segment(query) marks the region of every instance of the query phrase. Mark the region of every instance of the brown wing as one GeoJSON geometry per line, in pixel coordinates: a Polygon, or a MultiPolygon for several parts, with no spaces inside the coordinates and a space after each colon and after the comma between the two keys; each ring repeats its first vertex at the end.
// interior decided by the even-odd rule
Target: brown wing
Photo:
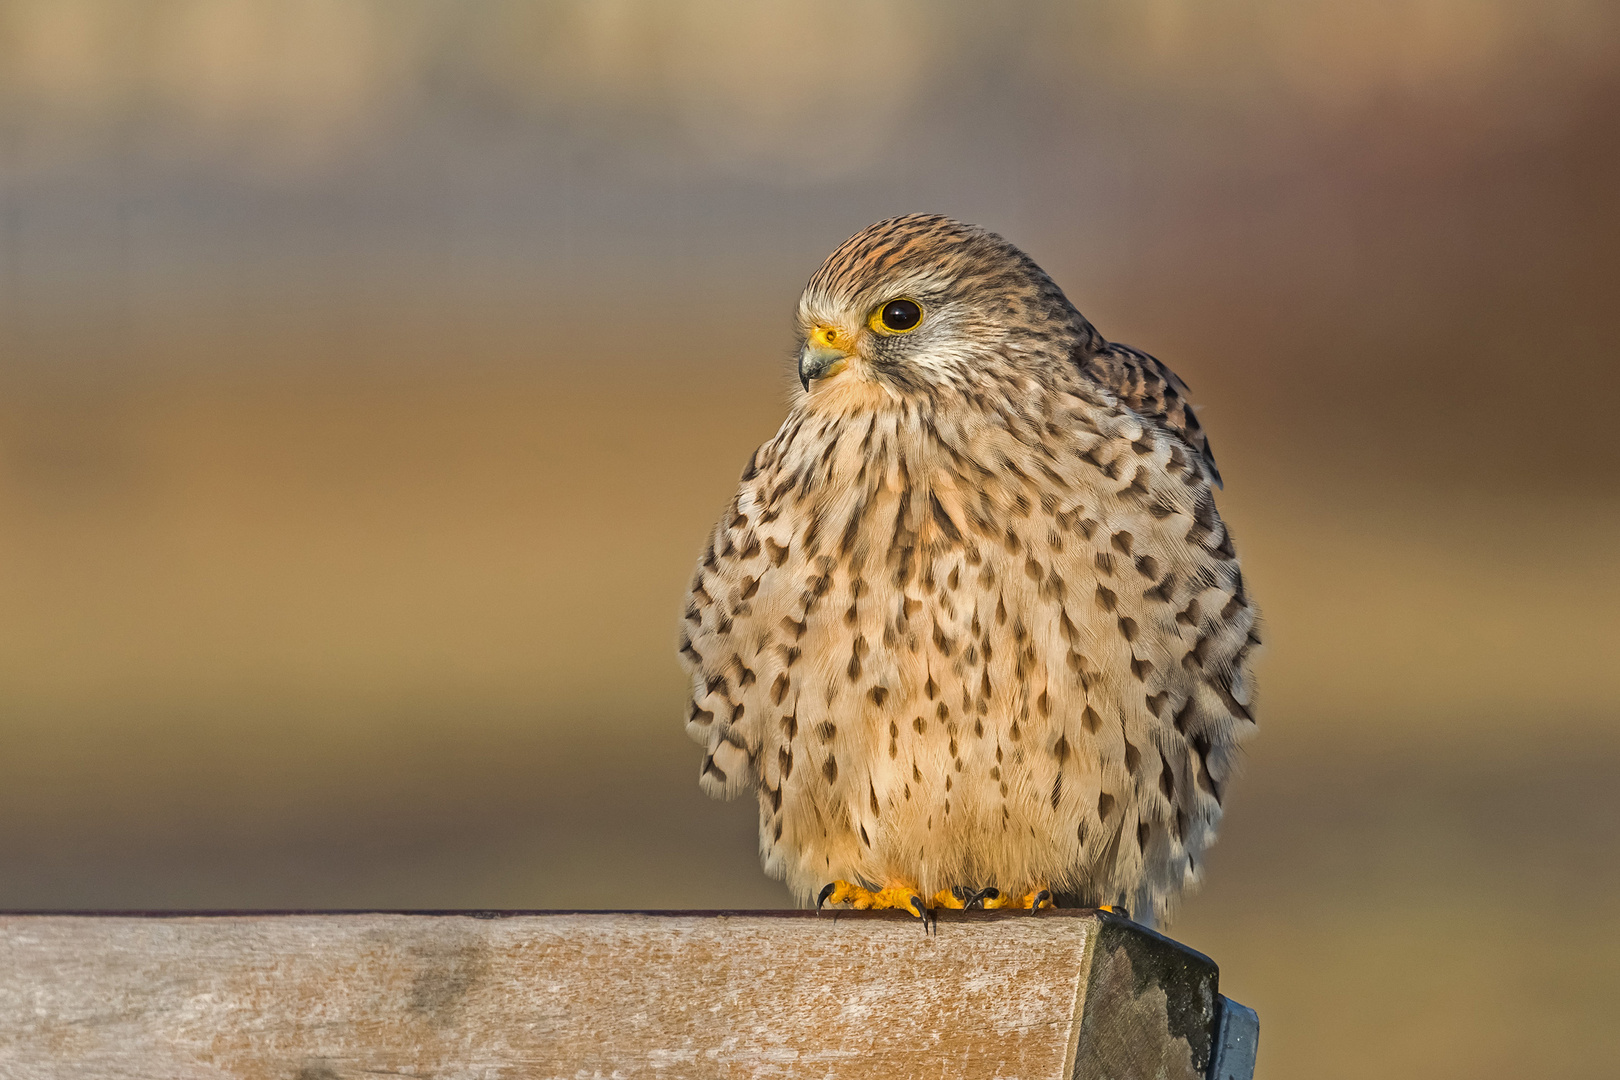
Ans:
{"type": "Polygon", "coordinates": [[[1200,457],[1216,486],[1222,486],[1222,481],[1206,436],[1188,400],[1188,387],[1177,375],[1155,357],[1126,345],[1109,343],[1079,360],[1082,372],[1104,385],[1136,412],[1176,435],[1200,457]]]}

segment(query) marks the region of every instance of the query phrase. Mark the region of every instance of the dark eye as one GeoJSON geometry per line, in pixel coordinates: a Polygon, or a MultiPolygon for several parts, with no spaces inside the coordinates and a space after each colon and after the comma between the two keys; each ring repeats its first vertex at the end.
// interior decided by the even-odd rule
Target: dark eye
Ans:
{"type": "Polygon", "coordinates": [[[893,333],[904,333],[916,328],[922,320],[923,312],[919,304],[910,299],[902,298],[888,302],[880,309],[878,320],[883,328],[893,333]]]}

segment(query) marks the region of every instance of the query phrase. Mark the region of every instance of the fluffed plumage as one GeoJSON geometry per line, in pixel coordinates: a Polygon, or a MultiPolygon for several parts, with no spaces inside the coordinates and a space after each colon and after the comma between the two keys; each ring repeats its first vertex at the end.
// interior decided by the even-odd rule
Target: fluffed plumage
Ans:
{"type": "Polygon", "coordinates": [[[686,729],[706,749],[700,783],[713,796],[758,793],[763,863],[804,901],[833,879],[920,891],[991,886],[1015,894],[1045,886],[1078,903],[1118,903],[1163,917],[1211,844],[1239,744],[1254,728],[1249,668],[1258,617],[1212,494],[1220,475],[1181,380],[1151,355],[1105,341],[1034,262],[1000,236],[940,216],[912,215],[873,224],[839,247],[809,282],[798,307],[805,381],[779,432],[756,451],[696,570],[679,650],[694,685],[686,729]],[[920,324],[891,333],[884,307],[902,297],[920,306],[920,324]]]}

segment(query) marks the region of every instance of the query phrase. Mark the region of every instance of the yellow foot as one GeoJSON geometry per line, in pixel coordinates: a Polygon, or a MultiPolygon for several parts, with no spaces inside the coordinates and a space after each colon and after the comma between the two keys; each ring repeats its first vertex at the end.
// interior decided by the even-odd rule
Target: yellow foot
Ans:
{"type": "Polygon", "coordinates": [[[817,909],[827,903],[845,903],[857,910],[904,910],[922,919],[925,915],[926,909],[921,898],[914,890],[904,887],[892,886],[876,891],[870,891],[861,886],[839,880],[825,886],[818,898],[817,909]]]}
{"type": "Polygon", "coordinates": [[[1035,911],[1054,906],[1051,891],[1042,889],[1027,894],[1021,897],[1003,896],[994,890],[987,890],[981,905],[987,910],[1000,909],[1011,909],[1035,911]]]}

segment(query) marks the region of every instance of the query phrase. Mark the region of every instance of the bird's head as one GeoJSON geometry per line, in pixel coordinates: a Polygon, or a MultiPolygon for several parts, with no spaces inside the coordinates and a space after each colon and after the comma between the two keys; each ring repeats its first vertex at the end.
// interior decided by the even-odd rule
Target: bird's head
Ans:
{"type": "Polygon", "coordinates": [[[941,216],[916,214],[890,219],[868,227],[842,244],[812,277],[799,303],[799,378],[807,394],[845,399],[918,395],[943,384],[966,388],[1017,372],[1040,377],[1053,363],[1070,363],[1099,339],[1053,281],[1028,256],[997,234],[941,216]]]}

